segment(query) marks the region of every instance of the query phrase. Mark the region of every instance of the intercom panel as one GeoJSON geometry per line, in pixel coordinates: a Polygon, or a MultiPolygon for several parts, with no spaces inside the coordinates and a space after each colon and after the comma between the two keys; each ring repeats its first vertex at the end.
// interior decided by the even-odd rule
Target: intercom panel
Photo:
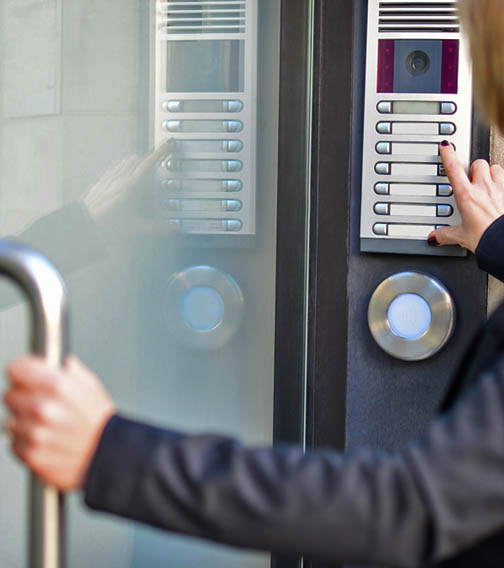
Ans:
{"type": "Polygon", "coordinates": [[[155,48],[154,140],[156,145],[168,138],[173,138],[176,144],[174,153],[161,164],[157,213],[176,229],[186,233],[207,234],[252,235],[256,229],[256,108],[257,0],[222,0],[218,2],[157,0],[155,4],[155,48]]]}
{"type": "Polygon", "coordinates": [[[427,1],[369,0],[367,35],[360,246],[362,252],[451,255],[462,256],[466,252],[460,247],[429,247],[425,239],[431,231],[440,226],[460,224],[460,219],[452,189],[439,156],[439,143],[444,140],[451,141],[465,165],[469,164],[470,156],[472,120],[472,75],[466,40],[461,32],[456,2],[436,0],[427,1]]]}

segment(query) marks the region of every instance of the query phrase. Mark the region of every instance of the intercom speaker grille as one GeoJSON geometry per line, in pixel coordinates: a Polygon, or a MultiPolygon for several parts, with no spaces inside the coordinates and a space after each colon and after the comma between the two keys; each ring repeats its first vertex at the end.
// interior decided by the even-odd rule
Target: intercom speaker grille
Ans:
{"type": "Polygon", "coordinates": [[[158,4],[160,32],[167,34],[196,34],[245,33],[246,2],[234,0],[209,1],[179,0],[174,1],[166,0],[160,0],[158,4]]]}
{"type": "Polygon", "coordinates": [[[379,33],[396,32],[433,32],[460,33],[460,23],[456,1],[422,2],[415,1],[407,2],[392,0],[380,2],[379,7],[379,33]]]}

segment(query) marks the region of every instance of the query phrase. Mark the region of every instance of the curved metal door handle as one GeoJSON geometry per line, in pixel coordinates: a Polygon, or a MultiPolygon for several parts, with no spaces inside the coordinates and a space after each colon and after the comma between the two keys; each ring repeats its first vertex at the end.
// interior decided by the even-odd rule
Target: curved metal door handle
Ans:
{"type": "MultiPolygon", "coordinates": [[[[8,277],[21,287],[29,301],[31,317],[31,344],[32,352],[45,357],[47,361],[56,366],[61,366],[68,351],[68,312],[66,294],[64,283],[58,271],[41,253],[13,241],[0,240],[0,274],[8,277]]],[[[30,517],[28,563],[29,568],[63,568],[65,563],[64,552],[64,532],[63,497],[55,488],[43,485],[36,477],[32,475],[30,487],[30,517]]]]}

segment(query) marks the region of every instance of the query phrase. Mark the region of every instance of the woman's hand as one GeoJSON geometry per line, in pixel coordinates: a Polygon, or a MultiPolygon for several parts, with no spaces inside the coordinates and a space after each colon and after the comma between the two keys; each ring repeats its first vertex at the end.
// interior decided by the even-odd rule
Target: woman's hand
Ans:
{"type": "Polygon", "coordinates": [[[5,428],[10,435],[14,453],[45,482],[65,491],[81,488],[104,428],[110,417],[116,412],[114,404],[97,377],[78,360],[72,356],[68,358],[63,368],[53,368],[38,356],[27,356],[12,362],[6,370],[10,385],[4,396],[4,400],[11,413],[5,424],[5,428]]]}
{"type": "Polygon", "coordinates": [[[107,171],[84,195],[81,200],[98,226],[116,237],[121,230],[134,233],[135,223],[140,216],[141,208],[140,204],[146,193],[145,189],[153,187],[147,175],[154,172],[162,160],[167,158],[176,148],[176,142],[172,139],[168,139],[147,155],[142,157],[134,155],[123,160],[107,171]]]}
{"type": "Polygon", "coordinates": [[[461,245],[474,253],[485,230],[498,218],[504,214],[504,169],[498,165],[491,166],[484,160],[477,160],[472,164],[469,178],[452,145],[447,142],[443,142],[440,147],[440,152],[462,219],[461,225],[450,227],[444,227],[431,232],[428,237],[428,243],[432,246],[454,244],[461,245]]]}

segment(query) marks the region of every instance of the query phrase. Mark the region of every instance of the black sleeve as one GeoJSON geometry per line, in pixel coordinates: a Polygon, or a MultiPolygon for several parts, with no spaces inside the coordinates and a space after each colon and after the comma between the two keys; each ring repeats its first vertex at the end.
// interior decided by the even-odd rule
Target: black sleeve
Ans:
{"type": "Polygon", "coordinates": [[[386,455],[366,449],[346,456],[332,451],[315,451],[304,453],[296,447],[248,448],[231,439],[219,436],[192,436],[148,426],[116,416],[107,425],[87,476],[84,498],[88,506],[177,532],[198,536],[233,545],[322,558],[328,561],[376,564],[401,567],[423,566],[454,555],[504,526],[504,361],[500,361],[448,414],[433,422],[424,437],[400,453],[386,455]]]}
{"type": "Polygon", "coordinates": [[[481,269],[487,272],[496,278],[504,282],[504,215],[493,222],[486,230],[480,240],[475,252],[478,265],[481,269]]]}
{"type": "MultiPolygon", "coordinates": [[[[17,236],[8,236],[3,238],[19,241],[34,247],[49,258],[64,276],[106,258],[106,246],[95,223],[89,214],[86,207],[78,202],[74,202],[39,218],[17,236]]],[[[0,310],[5,309],[19,302],[20,297],[18,291],[9,287],[2,290],[0,297],[0,310]]]]}
{"type": "Polygon", "coordinates": [[[49,257],[63,274],[67,274],[73,271],[87,266],[95,262],[106,258],[104,242],[95,223],[84,205],[78,202],[73,202],[37,220],[16,238],[33,246],[49,257]]]}

